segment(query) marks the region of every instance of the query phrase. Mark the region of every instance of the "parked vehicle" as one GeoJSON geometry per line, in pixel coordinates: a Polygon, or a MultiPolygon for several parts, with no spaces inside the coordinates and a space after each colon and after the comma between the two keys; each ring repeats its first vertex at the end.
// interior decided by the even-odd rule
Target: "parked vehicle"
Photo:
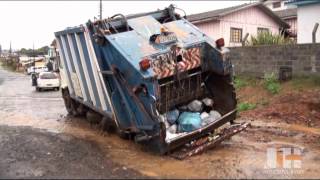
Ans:
{"type": "Polygon", "coordinates": [[[35,66],[37,67],[32,66],[28,68],[27,69],[28,76],[29,75],[33,73],[48,72],[48,68],[45,66],[35,66]]]}
{"type": "Polygon", "coordinates": [[[157,152],[164,153],[190,142],[208,136],[218,128],[229,122],[233,123],[236,116],[236,97],[232,81],[232,65],[228,58],[228,50],[224,47],[224,39],[215,41],[203,33],[199,29],[175,12],[175,8],[172,5],[165,9],[147,13],[125,16],[118,14],[111,18],[89,22],[80,26],[56,32],[55,35],[60,54],[61,62],[62,94],[68,112],[74,115],[86,114],[90,118],[93,113],[97,114],[94,123],[99,123],[103,129],[114,125],[122,137],[132,137],[136,142],[146,144],[157,152]],[[207,114],[202,115],[206,110],[207,114]]]}
{"type": "Polygon", "coordinates": [[[35,86],[37,91],[40,91],[44,89],[52,89],[59,90],[60,86],[60,80],[57,74],[52,72],[40,72],[35,84],[36,84],[35,86]]]}

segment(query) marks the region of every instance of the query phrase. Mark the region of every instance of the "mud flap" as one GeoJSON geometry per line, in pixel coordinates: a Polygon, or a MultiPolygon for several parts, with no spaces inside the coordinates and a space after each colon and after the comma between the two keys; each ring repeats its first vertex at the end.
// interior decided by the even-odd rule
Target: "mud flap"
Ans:
{"type": "Polygon", "coordinates": [[[223,140],[227,139],[236,134],[244,130],[251,125],[249,124],[251,123],[242,123],[240,124],[234,124],[227,128],[223,129],[220,133],[209,136],[203,137],[190,143],[170,154],[170,156],[180,160],[182,160],[188,157],[196,155],[205,152],[205,151],[214,147],[220,144],[223,140]]]}

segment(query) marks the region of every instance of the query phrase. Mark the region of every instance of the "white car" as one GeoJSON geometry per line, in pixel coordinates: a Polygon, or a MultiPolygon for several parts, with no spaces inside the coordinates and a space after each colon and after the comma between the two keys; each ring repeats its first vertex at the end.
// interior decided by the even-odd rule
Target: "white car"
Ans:
{"type": "Polygon", "coordinates": [[[52,89],[59,90],[60,85],[60,81],[59,77],[56,73],[50,72],[41,72],[40,74],[39,72],[39,77],[37,78],[36,89],[37,91],[41,91],[43,89],[52,89]]]}
{"type": "Polygon", "coordinates": [[[45,66],[35,66],[37,67],[32,66],[28,68],[27,71],[28,74],[34,73],[47,72],[48,70],[49,69],[45,66]]]}

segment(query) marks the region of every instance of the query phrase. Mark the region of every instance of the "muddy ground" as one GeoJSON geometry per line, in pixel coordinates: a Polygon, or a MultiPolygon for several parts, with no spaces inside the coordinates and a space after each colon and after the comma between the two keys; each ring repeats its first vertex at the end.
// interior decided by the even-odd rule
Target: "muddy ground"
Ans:
{"type": "Polygon", "coordinates": [[[289,94],[287,101],[285,95],[270,101],[268,105],[241,114],[236,122],[250,121],[253,127],[225,141],[219,146],[200,155],[189,158],[182,161],[174,159],[168,156],[159,156],[145,151],[138,145],[130,141],[121,139],[115,135],[102,132],[81,118],[68,117],[59,91],[36,92],[31,85],[30,77],[26,75],[0,70],[0,178],[7,178],[47,177],[56,178],[139,178],[143,177],[162,178],[320,178],[319,166],[320,162],[320,139],[319,114],[320,110],[317,106],[320,100],[314,97],[319,95],[319,88],[308,92],[305,98],[298,102],[300,95],[289,94]],[[301,168],[280,169],[282,168],[271,169],[267,167],[267,148],[298,148],[301,154],[296,161],[301,164],[301,168]],[[282,106],[289,107],[294,104],[294,108],[281,111],[281,97],[288,103],[282,106]],[[296,114],[302,101],[301,108],[308,112],[296,114]],[[312,119],[304,122],[303,118],[312,119]],[[290,101],[291,97],[298,98],[290,101]]]}

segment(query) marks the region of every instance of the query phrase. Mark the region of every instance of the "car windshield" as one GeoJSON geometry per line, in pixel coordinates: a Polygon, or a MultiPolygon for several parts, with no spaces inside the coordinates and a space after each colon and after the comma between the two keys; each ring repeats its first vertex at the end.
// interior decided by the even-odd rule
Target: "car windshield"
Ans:
{"type": "Polygon", "coordinates": [[[51,73],[45,73],[40,75],[40,79],[56,79],[57,77],[55,74],[51,73]]]}

